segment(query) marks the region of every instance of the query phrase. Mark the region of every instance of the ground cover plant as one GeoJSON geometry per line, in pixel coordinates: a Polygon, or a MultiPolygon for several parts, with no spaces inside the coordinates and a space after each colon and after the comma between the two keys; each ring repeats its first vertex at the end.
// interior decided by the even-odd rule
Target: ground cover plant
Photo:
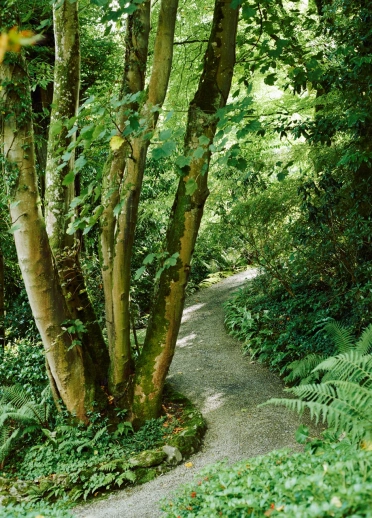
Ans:
{"type": "Polygon", "coordinates": [[[336,517],[370,518],[372,514],[372,477],[371,473],[372,453],[343,444],[322,446],[315,454],[310,451],[292,454],[285,451],[275,451],[265,456],[254,458],[231,465],[220,463],[202,471],[194,483],[187,486],[171,501],[164,504],[163,508],[168,518],[175,517],[183,518],[221,516],[239,518],[243,517],[282,516],[289,518],[318,518],[331,516],[336,517]]]}

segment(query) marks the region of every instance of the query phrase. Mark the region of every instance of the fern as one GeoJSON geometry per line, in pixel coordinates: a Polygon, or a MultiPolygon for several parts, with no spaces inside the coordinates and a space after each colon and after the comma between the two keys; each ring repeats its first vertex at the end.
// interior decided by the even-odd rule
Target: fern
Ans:
{"type": "Polygon", "coordinates": [[[6,386],[1,388],[2,396],[0,400],[0,460],[2,467],[6,458],[11,452],[16,442],[22,437],[39,429],[47,435],[48,423],[50,408],[45,399],[47,395],[44,390],[42,394],[43,397],[40,403],[34,401],[30,395],[18,384],[13,386],[6,386]]]}
{"type": "Polygon", "coordinates": [[[283,405],[301,414],[307,407],[312,418],[326,422],[334,433],[347,433],[352,441],[372,440],[372,356],[370,352],[372,348],[372,324],[365,330],[354,346],[352,342],[350,333],[336,323],[326,324],[327,331],[332,335],[340,354],[326,359],[321,362],[313,369],[312,373],[317,374],[321,372],[325,373],[321,383],[315,384],[300,385],[286,390],[294,395],[297,399],[272,399],[263,404],[283,405]]]}
{"type": "MultiPolygon", "coordinates": [[[[372,351],[372,324],[365,329],[360,338],[355,344],[351,331],[336,322],[327,322],[323,328],[333,341],[337,351],[341,354],[350,352],[354,350],[363,355],[372,351]]],[[[330,378],[328,374],[325,375],[321,372],[323,363],[327,358],[324,356],[316,353],[312,353],[301,359],[296,360],[288,365],[286,369],[290,371],[288,375],[284,378],[286,382],[294,382],[300,379],[300,384],[306,384],[321,381],[326,381],[330,378]]]]}

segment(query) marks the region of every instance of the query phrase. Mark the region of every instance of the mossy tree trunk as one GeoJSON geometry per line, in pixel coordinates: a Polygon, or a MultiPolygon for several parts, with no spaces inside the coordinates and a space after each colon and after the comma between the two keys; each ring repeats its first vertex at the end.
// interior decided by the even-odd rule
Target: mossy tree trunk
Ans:
{"type": "Polygon", "coordinates": [[[225,106],[229,94],[234,68],[238,10],[231,8],[230,2],[216,0],[211,32],[204,60],[204,67],[194,99],[190,102],[183,154],[191,160],[186,173],[180,180],[172,211],[166,239],[166,249],[168,257],[178,253],[177,264],[163,271],[156,292],[145,341],[136,372],[134,384],[133,420],[137,427],[147,419],[157,417],[160,413],[163,387],[173,356],[183,310],[186,287],[190,270],[190,264],[203,212],[203,208],[208,195],[208,171],[211,153],[210,149],[215,133],[218,120],[216,111],[225,106]],[[199,158],[195,157],[195,151],[199,150],[196,156],[200,156],[200,148],[204,154],[199,158]]]}
{"type": "MultiPolygon", "coordinates": [[[[155,106],[161,107],[166,95],[172,63],[174,34],[178,4],[178,0],[161,0],[154,50],[152,69],[147,92],[140,106],[134,107],[140,110],[140,118],[146,121],[140,134],[130,140],[129,145],[123,144],[122,150],[113,155],[109,170],[110,180],[107,184],[117,186],[106,208],[102,235],[103,273],[105,281],[106,314],[109,342],[110,362],[109,388],[119,406],[130,406],[132,398],[132,381],[134,373],[130,340],[130,282],[131,260],[139,201],[146,161],[149,140],[148,133],[154,131],[159,112],[151,109],[155,106]],[[116,222],[113,217],[113,207],[120,202],[122,207],[116,222]]],[[[144,90],[145,72],[147,59],[148,31],[150,20],[150,2],[145,2],[129,19],[127,33],[127,49],[124,80],[122,89],[124,94],[138,92],[144,90]]]]}
{"type": "Polygon", "coordinates": [[[79,104],[80,74],[80,47],[78,9],[78,2],[65,1],[59,6],[54,5],[53,11],[55,50],[54,85],[45,179],[45,216],[47,233],[57,266],[62,286],[72,321],[81,320],[84,324],[87,331],[80,337],[85,353],[90,356],[94,364],[97,387],[107,384],[107,373],[109,358],[101,330],[87,292],[79,260],[80,243],[74,236],[66,233],[69,221],[70,203],[75,196],[74,177],[75,150],[70,151],[70,158],[65,167],[60,166],[64,163],[61,157],[75,141],[75,133],[69,134],[66,122],[76,118],[79,104]]]}
{"type": "Polygon", "coordinates": [[[62,329],[64,321],[68,320],[70,316],[61,287],[41,210],[41,206],[37,183],[31,109],[31,97],[27,74],[21,58],[14,56],[0,66],[2,117],[2,145],[5,164],[4,168],[5,182],[7,186],[10,211],[18,259],[33,314],[45,348],[46,357],[59,394],[66,406],[67,410],[81,420],[87,421],[87,411],[92,409],[92,404],[95,399],[95,385],[92,376],[92,366],[84,356],[81,345],[73,345],[73,337],[62,329]]]}

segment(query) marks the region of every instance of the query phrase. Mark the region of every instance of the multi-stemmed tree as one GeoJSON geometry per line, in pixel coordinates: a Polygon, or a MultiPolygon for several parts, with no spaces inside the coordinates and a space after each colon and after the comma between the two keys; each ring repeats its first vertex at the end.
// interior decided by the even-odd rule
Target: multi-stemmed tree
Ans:
{"type": "MultiPolygon", "coordinates": [[[[131,262],[139,202],[148,149],[166,96],[171,73],[178,0],[161,0],[156,22],[149,23],[154,16],[150,0],[135,1],[129,10],[126,22],[124,69],[115,122],[117,133],[111,141],[111,151],[102,173],[101,204],[99,208],[101,261],[105,301],[107,344],[98,325],[85,286],[79,259],[79,241],[75,235],[66,232],[71,219],[70,205],[75,196],[74,177],[78,169],[75,155],[77,128],[74,124],[79,106],[80,58],[78,1],[64,0],[53,5],[55,49],[54,91],[50,125],[43,206],[39,195],[30,89],[27,73],[27,60],[22,54],[8,53],[0,66],[3,172],[19,262],[33,314],[45,348],[47,368],[55,399],[62,399],[68,411],[86,422],[95,402],[103,410],[114,397],[115,405],[128,409],[131,420],[139,427],[146,419],[159,416],[164,382],[173,356],[182,313],[191,259],[208,191],[208,170],[219,111],[227,102],[234,68],[238,10],[229,1],[215,0],[203,65],[197,90],[189,106],[182,158],[179,162],[179,182],[165,238],[163,266],[156,287],[145,342],[137,359],[133,357],[130,341],[130,298],[131,262]],[[157,34],[149,54],[149,42],[152,29],[157,34]]],[[[1,26],[9,27],[9,9],[1,13],[1,26]]]]}

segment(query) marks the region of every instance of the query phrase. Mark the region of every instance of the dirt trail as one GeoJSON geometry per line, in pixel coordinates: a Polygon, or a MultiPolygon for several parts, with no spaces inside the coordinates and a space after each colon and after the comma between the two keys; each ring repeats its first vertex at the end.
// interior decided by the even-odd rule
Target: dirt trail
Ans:
{"type": "Polygon", "coordinates": [[[256,270],[249,270],[230,277],[189,297],[185,308],[175,356],[168,379],[176,389],[186,395],[200,408],[209,425],[202,450],[191,458],[193,465],[191,469],[182,464],[173,470],[146,484],[114,493],[107,499],[75,509],[81,518],[155,518],[163,516],[158,503],[161,498],[170,496],[177,487],[193,479],[194,474],[207,465],[226,458],[231,462],[265,453],[282,447],[298,448],[294,438],[294,433],[300,422],[298,417],[281,407],[256,407],[271,397],[282,396],[283,385],[278,376],[272,373],[265,367],[242,356],[239,342],[226,334],[223,322],[224,317],[222,303],[249,278],[256,274],[256,270]]]}

